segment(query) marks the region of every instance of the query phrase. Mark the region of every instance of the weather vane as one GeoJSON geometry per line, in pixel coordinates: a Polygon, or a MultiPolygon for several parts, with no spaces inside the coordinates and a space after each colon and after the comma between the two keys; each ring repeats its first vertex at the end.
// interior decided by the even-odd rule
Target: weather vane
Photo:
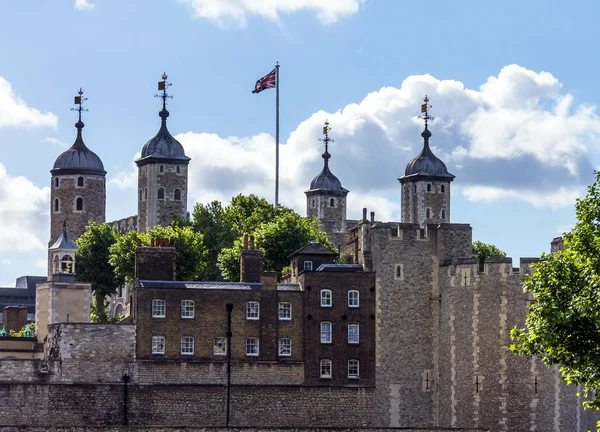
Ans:
{"type": "Polygon", "coordinates": [[[158,90],[163,92],[161,93],[163,94],[155,94],[155,97],[162,98],[163,100],[163,110],[166,110],[166,99],[169,98],[173,99],[173,96],[169,95],[167,92],[167,88],[171,86],[172,84],[166,81],[168,77],[166,73],[163,73],[162,77],[162,81],[158,81],[158,90]]]}
{"type": "Polygon", "coordinates": [[[334,140],[330,138],[329,139],[328,132],[332,129],[329,127],[329,123],[327,119],[324,126],[323,127],[323,132],[324,138],[320,138],[319,141],[323,141],[325,144],[325,153],[328,153],[328,146],[329,142],[334,142],[334,140]]]}
{"type": "Polygon", "coordinates": [[[78,92],[78,96],[74,96],[74,104],[79,106],[76,108],[71,108],[71,111],[78,111],[78,121],[81,122],[81,115],[82,111],[88,111],[88,109],[84,109],[82,106],[83,102],[84,102],[88,99],[82,96],[83,92],[83,91],[81,87],[80,88],[78,92]]]}
{"type": "Polygon", "coordinates": [[[428,112],[432,107],[432,105],[429,105],[429,99],[427,95],[426,95],[423,100],[424,102],[421,106],[421,111],[422,115],[418,117],[423,120],[424,118],[425,124],[426,129],[428,125],[428,120],[434,120],[434,117],[430,116],[428,112]]]}

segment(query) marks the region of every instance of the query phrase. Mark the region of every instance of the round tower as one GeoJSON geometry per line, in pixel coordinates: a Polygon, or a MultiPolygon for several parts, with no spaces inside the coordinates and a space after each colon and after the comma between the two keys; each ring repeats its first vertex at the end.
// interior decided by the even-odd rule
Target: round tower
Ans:
{"type": "Polygon", "coordinates": [[[322,171],[314,177],[311,182],[309,190],[305,192],[307,199],[307,217],[312,218],[317,218],[321,223],[321,227],[328,235],[329,239],[343,249],[345,248],[345,244],[347,207],[346,199],[349,191],[342,187],[340,180],[329,170],[329,160],[331,156],[328,150],[329,143],[334,141],[328,135],[329,129],[329,124],[326,120],[323,130],[324,137],[322,140],[325,144],[325,151],[322,156],[324,161],[324,165],[322,171]]]}
{"type": "Polygon", "coordinates": [[[83,92],[80,88],[79,95],[75,97],[75,104],[79,106],[73,110],[78,111],[78,122],[74,125],[77,129],[77,136],[74,144],[57,158],[51,171],[51,198],[50,202],[51,228],[49,245],[53,243],[63,235],[63,224],[67,223],[69,237],[75,240],[81,236],[85,231],[89,221],[105,223],[105,204],[106,200],[105,185],[106,172],[100,158],[85,145],[82,136],[82,131],[84,124],[81,120],[82,106],[83,102],[88,99],[82,96],[83,92]]]}
{"type": "Polygon", "coordinates": [[[421,135],[424,140],[423,149],[419,155],[408,163],[405,170],[405,174],[398,178],[401,184],[402,204],[401,222],[406,223],[418,223],[422,228],[428,223],[450,223],[450,184],[455,177],[447,171],[446,165],[434,155],[429,146],[429,140],[432,135],[428,128],[428,120],[434,119],[427,113],[431,107],[428,103],[429,99],[425,96],[421,109],[423,114],[421,118],[425,120],[425,128],[421,135]]]}
{"type": "Polygon", "coordinates": [[[166,90],[171,84],[167,82],[167,75],[163,73],[162,80],[158,82],[158,89],[163,93],[155,96],[163,98],[163,106],[159,114],[161,121],[161,126],[157,134],[143,146],[140,158],[135,161],[138,167],[138,231],[143,232],[158,225],[166,226],[176,219],[187,219],[187,201],[188,167],[190,158],[186,156],[182,145],[168,131],[166,121],[169,113],[166,109],[166,99],[172,97],[167,94],[166,90]]]}

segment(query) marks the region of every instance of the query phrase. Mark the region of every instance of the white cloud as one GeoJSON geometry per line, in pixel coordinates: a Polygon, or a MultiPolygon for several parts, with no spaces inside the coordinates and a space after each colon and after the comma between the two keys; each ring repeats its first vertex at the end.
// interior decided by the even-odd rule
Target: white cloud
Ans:
{"type": "Polygon", "coordinates": [[[75,0],[75,8],[78,10],[91,10],[95,8],[95,5],[91,3],[87,0],[75,0]]]}
{"type": "Polygon", "coordinates": [[[34,264],[36,268],[44,269],[47,270],[48,268],[48,259],[47,257],[45,258],[40,258],[35,260],[34,264]]]}
{"type": "Polygon", "coordinates": [[[38,110],[27,105],[27,103],[20,98],[13,92],[11,84],[3,77],[0,76],[0,127],[7,126],[48,126],[56,128],[58,117],[51,113],[42,113],[38,110]]]}
{"type": "Polygon", "coordinates": [[[364,0],[271,0],[266,3],[262,0],[179,0],[190,5],[196,17],[207,19],[213,21],[222,26],[231,21],[242,26],[246,25],[248,15],[258,15],[269,20],[278,22],[281,14],[290,14],[304,10],[314,12],[319,20],[325,24],[335,23],[339,18],[355,14],[364,0]]]}
{"type": "MultiPolygon", "coordinates": [[[[423,95],[429,95],[436,120],[430,125],[432,149],[447,165],[449,171],[457,175],[455,193],[461,193],[470,201],[489,201],[508,200],[525,202],[533,206],[556,208],[570,206],[584,191],[584,185],[591,180],[592,167],[587,154],[597,151],[600,134],[600,120],[593,106],[577,104],[573,96],[562,91],[560,83],[547,72],[537,73],[515,65],[503,67],[497,76],[491,77],[478,89],[467,89],[460,81],[439,80],[429,75],[408,76],[399,88],[386,87],[368,94],[362,101],[347,105],[335,113],[317,112],[300,123],[280,148],[280,201],[303,214],[306,206],[304,193],[313,177],[322,169],[322,144],[318,140],[324,120],[329,119],[335,141],[330,147],[330,169],[351,192],[348,198],[348,218],[360,218],[362,206],[375,211],[377,220],[399,220],[400,191],[397,179],[403,173],[407,163],[421,151],[423,144],[420,136],[423,126],[417,117],[423,95]]],[[[264,133],[248,137],[227,137],[190,131],[176,135],[191,158],[189,192],[190,204],[217,199],[226,202],[237,193],[255,193],[272,201],[274,193],[274,137],[264,133]]],[[[109,181],[123,188],[135,188],[137,172],[133,164],[131,170],[121,173],[109,181]]]]}
{"type": "Polygon", "coordinates": [[[48,187],[39,188],[26,178],[9,176],[4,166],[0,163],[0,253],[13,252],[25,252],[39,250],[45,250],[47,246],[39,239],[47,237],[49,230],[49,201],[50,191],[48,187]]]}
{"type": "Polygon", "coordinates": [[[520,200],[528,203],[536,207],[543,207],[560,208],[573,205],[576,199],[584,193],[584,188],[574,188],[560,187],[551,194],[541,194],[537,191],[533,190],[523,190],[505,189],[481,186],[475,186],[471,187],[467,187],[462,191],[466,198],[475,202],[480,201],[491,202],[503,199],[520,200]]]}
{"type": "Polygon", "coordinates": [[[115,175],[109,178],[108,183],[109,185],[113,185],[119,189],[137,189],[137,181],[138,183],[137,174],[137,167],[134,161],[141,157],[141,152],[137,152],[134,156],[131,162],[129,169],[126,169],[117,171],[115,175]]]}
{"type": "Polygon", "coordinates": [[[12,260],[8,259],[1,259],[0,261],[0,265],[10,265],[14,262],[12,260]]]}
{"type": "Polygon", "coordinates": [[[62,149],[66,149],[71,146],[67,143],[63,141],[56,138],[50,137],[45,137],[43,141],[45,143],[50,144],[62,149]]]}

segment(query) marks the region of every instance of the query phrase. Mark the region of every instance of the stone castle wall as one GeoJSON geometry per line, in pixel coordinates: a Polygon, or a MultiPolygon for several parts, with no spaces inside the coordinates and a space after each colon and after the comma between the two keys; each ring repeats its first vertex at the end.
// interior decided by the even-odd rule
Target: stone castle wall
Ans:
{"type": "Polygon", "coordinates": [[[530,430],[557,431],[583,431],[594,427],[596,419],[594,413],[583,410],[580,399],[576,395],[578,388],[563,383],[557,368],[549,369],[538,358],[519,358],[510,352],[510,329],[523,326],[531,297],[522,290],[523,281],[531,272],[532,259],[522,259],[519,268],[513,270],[511,258],[488,259],[481,273],[477,260],[466,260],[461,263],[440,269],[440,295],[441,312],[440,321],[439,392],[441,424],[457,427],[485,427],[495,431],[530,430]]]}
{"type": "Polygon", "coordinates": [[[138,231],[143,232],[158,225],[167,226],[177,217],[183,219],[187,218],[187,194],[188,164],[163,164],[152,162],[139,167],[138,186],[138,231]],[[164,188],[164,199],[158,199],[158,188],[164,188]],[[175,199],[175,189],[180,189],[180,200],[175,199]]]}
{"type": "Polygon", "coordinates": [[[66,219],[68,235],[74,240],[80,237],[85,231],[90,220],[99,223],[105,223],[105,209],[106,197],[104,176],[87,174],[83,175],[75,174],[71,175],[56,175],[52,176],[50,207],[51,223],[51,228],[49,244],[53,243],[62,235],[63,223],[66,219]],[[80,196],[83,200],[83,207],[81,211],[76,210],[76,201],[80,196]],[[77,186],[77,181],[80,176],[84,179],[83,186],[77,186]],[[59,199],[59,210],[55,211],[55,199],[59,199]],[[58,178],[58,186],[55,185],[58,178]]]}

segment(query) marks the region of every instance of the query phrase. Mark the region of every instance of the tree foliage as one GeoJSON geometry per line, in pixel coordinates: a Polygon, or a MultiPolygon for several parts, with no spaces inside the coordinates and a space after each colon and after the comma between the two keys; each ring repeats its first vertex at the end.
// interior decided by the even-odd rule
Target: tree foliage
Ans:
{"type": "MultiPolygon", "coordinates": [[[[289,265],[288,255],[300,248],[310,241],[317,241],[325,246],[335,250],[335,246],[329,242],[325,233],[319,231],[317,221],[304,218],[291,210],[278,215],[272,220],[264,222],[252,232],[264,253],[263,268],[276,271],[280,274],[285,266],[289,265]]],[[[226,280],[233,281],[239,281],[240,275],[239,270],[239,258],[243,247],[242,238],[237,238],[232,247],[224,249],[219,256],[219,265],[226,280]]]]}
{"type": "Polygon", "coordinates": [[[600,175],[596,172],[596,180],[588,189],[587,196],[576,201],[577,222],[574,228],[564,236],[565,250],[552,254],[544,254],[541,261],[535,265],[535,271],[525,282],[525,291],[532,294],[534,301],[531,305],[526,321],[526,327],[522,329],[513,329],[511,333],[514,343],[510,348],[516,353],[522,355],[538,355],[546,365],[560,365],[563,379],[569,384],[583,384],[584,392],[596,396],[583,404],[596,409],[600,407],[600,334],[600,175]]]}
{"type": "Polygon", "coordinates": [[[191,226],[172,226],[165,227],[158,226],[145,233],[138,233],[132,230],[120,236],[110,250],[110,262],[117,276],[128,283],[132,283],[135,276],[135,252],[139,241],[142,246],[150,246],[152,238],[173,238],[176,251],[177,280],[199,280],[204,278],[204,271],[206,267],[206,249],[203,243],[203,235],[194,231],[191,226]]]}
{"type": "Polygon", "coordinates": [[[472,243],[472,252],[474,256],[478,259],[480,263],[484,262],[486,258],[493,257],[506,257],[506,253],[502,251],[494,245],[484,243],[480,241],[476,241],[472,243]]]}
{"type": "Polygon", "coordinates": [[[89,282],[92,284],[92,288],[95,298],[96,310],[95,312],[98,317],[99,322],[106,322],[106,316],[104,306],[106,297],[115,293],[117,288],[125,282],[114,270],[110,263],[110,255],[109,248],[117,242],[118,234],[115,229],[106,224],[99,224],[91,221],[84,234],[77,239],[76,243],[79,248],[76,253],[76,280],[89,282]]]}

